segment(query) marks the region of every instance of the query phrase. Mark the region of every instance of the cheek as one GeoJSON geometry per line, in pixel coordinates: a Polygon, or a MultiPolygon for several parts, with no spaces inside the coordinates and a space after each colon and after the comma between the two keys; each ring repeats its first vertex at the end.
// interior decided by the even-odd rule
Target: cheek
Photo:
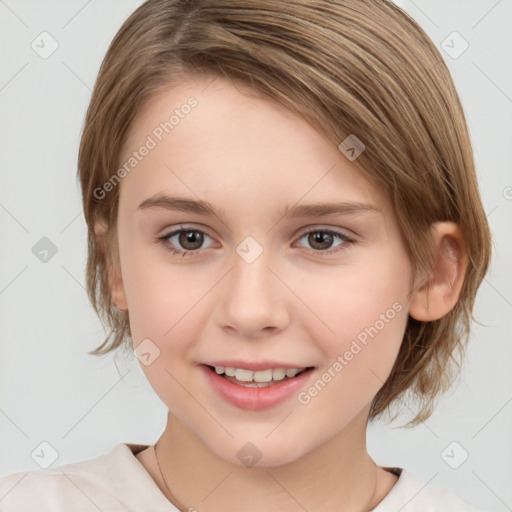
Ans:
{"type": "Polygon", "coordinates": [[[189,320],[205,293],[212,285],[205,282],[205,275],[191,270],[187,265],[169,265],[164,249],[137,249],[134,243],[133,247],[127,247],[122,257],[123,281],[129,312],[131,333],[136,346],[144,338],[149,338],[159,345],[165,344],[167,351],[171,346],[173,351],[180,351],[180,340],[186,340],[184,333],[185,327],[190,337],[191,324],[189,320]]]}
{"type": "Polygon", "coordinates": [[[204,310],[207,301],[202,299],[214,283],[213,276],[210,283],[205,278],[205,274],[189,270],[186,265],[171,265],[165,260],[166,254],[156,256],[154,252],[133,249],[130,253],[126,253],[123,263],[125,272],[123,277],[129,312],[130,326],[133,343],[143,371],[154,390],[164,403],[171,404],[174,411],[186,411],[190,404],[190,397],[183,389],[182,384],[188,380],[188,364],[193,362],[190,358],[190,347],[199,336],[202,328],[202,319],[207,317],[204,310]],[[144,361],[144,353],[149,353],[148,361],[144,361]]]}
{"type": "Polygon", "coordinates": [[[350,400],[354,389],[359,389],[358,395],[371,400],[388,376],[396,359],[403,337],[408,318],[409,266],[403,256],[398,258],[380,254],[381,258],[351,264],[313,276],[305,273],[298,284],[297,293],[315,315],[309,315],[305,324],[309,330],[310,338],[315,340],[324,357],[325,364],[320,373],[327,372],[324,378],[338,395],[350,400]]]}
{"type": "MultiPolygon", "coordinates": [[[[321,271],[301,273],[300,279],[295,279],[297,294],[312,313],[309,318],[317,317],[315,329],[321,340],[325,339],[328,347],[336,347],[341,340],[356,338],[360,334],[363,339],[365,330],[375,325],[379,331],[398,332],[402,329],[395,324],[402,324],[404,320],[400,312],[408,310],[408,299],[410,274],[406,271],[408,263],[404,261],[398,261],[394,264],[382,257],[381,261],[361,261],[356,263],[321,269],[321,271]]],[[[289,280],[294,277],[290,273],[289,280]]]]}
{"type": "MultiPolygon", "coordinates": [[[[317,370],[317,377],[297,398],[308,417],[313,418],[314,428],[321,429],[330,424],[332,436],[369,405],[390,374],[399,351],[408,318],[408,309],[406,304],[407,288],[405,284],[386,278],[377,283],[373,274],[364,277],[348,276],[343,280],[348,286],[343,288],[334,284],[323,289],[327,292],[310,305],[321,313],[321,318],[336,334],[329,332],[323,323],[316,320],[309,322],[311,339],[315,339],[324,356],[323,365],[317,370]]],[[[305,282],[304,290],[309,286],[305,282]]]]}

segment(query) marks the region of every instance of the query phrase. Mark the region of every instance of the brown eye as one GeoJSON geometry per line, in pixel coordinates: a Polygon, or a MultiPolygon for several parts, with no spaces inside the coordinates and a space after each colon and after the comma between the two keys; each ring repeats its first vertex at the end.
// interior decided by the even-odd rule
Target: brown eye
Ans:
{"type": "Polygon", "coordinates": [[[185,250],[195,250],[200,249],[204,241],[204,234],[198,231],[186,230],[182,230],[179,234],[178,238],[178,242],[181,247],[185,250]]]}
{"type": "MultiPolygon", "coordinates": [[[[302,234],[299,240],[305,240],[310,249],[319,254],[326,255],[347,249],[350,246],[356,243],[357,241],[342,233],[333,230],[321,229],[315,229],[302,234]]],[[[303,243],[298,245],[304,247],[303,243]]]]}
{"type": "Polygon", "coordinates": [[[312,248],[318,250],[322,250],[329,249],[333,242],[334,238],[332,234],[328,232],[324,231],[317,231],[309,233],[308,240],[312,248]]]}
{"type": "Polygon", "coordinates": [[[186,229],[182,228],[173,231],[157,239],[162,245],[163,243],[165,249],[174,254],[182,256],[196,256],[202,253],[201,249],[207,248],[209,246],[203,247],[206,238],[212,240],[206,233],[196,229],[186,229]]]}

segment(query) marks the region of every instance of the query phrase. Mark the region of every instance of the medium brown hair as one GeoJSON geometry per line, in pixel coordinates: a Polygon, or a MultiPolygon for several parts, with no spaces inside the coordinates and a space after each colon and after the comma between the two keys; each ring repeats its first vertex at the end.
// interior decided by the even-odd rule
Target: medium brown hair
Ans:
{"type": "Polygon", "coordinates": [[[113,305],[109,284],[109,270],[119,265],[116,231],[119,185],[99,199],[97,191],[119,170],[121,155],[135,117],[152,95],[194,75],[228,78],[282,104],[303,117],[337,146],[350,134],[355,134],[366,147],[354,163],[366,178],[390,196],[414,271],[431,268],[433,261],[430,227],[437,221],[454,221],[461,227],[469,263],[459,299],[452,311],[437,321],[421,322],[409,317],[404,338],[392,372],[372,402],[369,420],[374,420],[407,392],[420,401],[421,408],[409,425],[416,424],[431,415],[435,398],[452,384],[455,367],[459,368],[469,334],[476,292],[488,268],[491,249],[491,235],[479,195],[472,148],[463,110],[446,63],[433,43],[417,23],[395,4],[385,0],[148,0],[128,18],[113,39],[100,69],[87,113],[80,145],[78,167],[88,232],[87,290],[93,307],[111,331],[102,344],[89,354],[100,355],[121,347],[133,350],[128,315],[113,305]],[[94,231],[96,221],[107,225],[106,241],[99,240],[94,231]]]}

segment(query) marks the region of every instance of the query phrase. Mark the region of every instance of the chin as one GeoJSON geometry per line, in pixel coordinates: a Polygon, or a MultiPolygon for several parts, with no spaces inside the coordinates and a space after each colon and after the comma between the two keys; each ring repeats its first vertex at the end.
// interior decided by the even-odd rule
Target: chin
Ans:
{"type": "Polygon", "coordinates": [[[255,441],[249,441],[247,437],[239,442],[232,439],[222,447],[218,443],[214,446],[208,445],[208,448],[219,457],[228,462],[243,467],[255,467],[259,468],[283,466],[294,462],[306,454],[305,448],[303,443],[301,443],[301,449],[297,450],[297,444],[288,438],[289,444],[285,445],[282,439],[278,437],[272,442],[265,439],[258,441],[262,436],[254,437],[255,441]]]}

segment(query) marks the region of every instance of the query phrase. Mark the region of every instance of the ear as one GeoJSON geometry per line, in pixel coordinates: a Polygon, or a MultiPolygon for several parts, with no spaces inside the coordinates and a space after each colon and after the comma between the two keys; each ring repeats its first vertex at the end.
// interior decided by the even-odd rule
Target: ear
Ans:
{"type": "Polygon", "coordinates": [[[113,303],[119,310],[126,311],[128,310],[125,292],[119,265],[119,259],[117,256],[113,262],[112,254],[118,255],[118,249],[111,251],[108,244],[107,235],[107,225],[102,221],[97,221],[95,224],[95,235],[100,244],[103,246],[106,256],[108,270],[108,278],[110,291],[113,303]]]}
{"type": "Polygon", "coordinates": [[[432,225],[432,237],[435,250],[434,266],[428,275],[415,283],[412,294],[409,313],[415,319],[421,321],[433,321],[441,318],[454,308],[459,298],[468,264],[465,249],[465,242],[458,225],[452,222],[440,222],[432,225]]]}

